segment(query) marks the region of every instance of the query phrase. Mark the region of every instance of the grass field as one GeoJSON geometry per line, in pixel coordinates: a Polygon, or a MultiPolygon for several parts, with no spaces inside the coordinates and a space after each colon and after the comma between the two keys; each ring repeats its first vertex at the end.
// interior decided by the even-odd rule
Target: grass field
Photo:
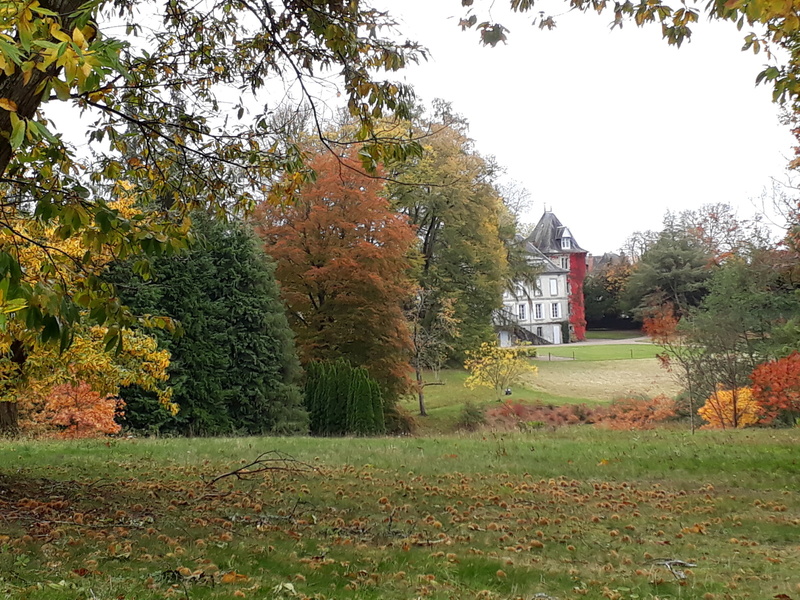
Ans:
{"type": "Polygon", "coordinates": [[[642,337],[643,333],[639,330],[590,330],[586,332],[586,340],[600,340],[607,339],[622,340],[642,337]]]}
{"type": "Polygon", "coordinates": [[[637,343],[635,344],[614,344],[585,346],[579,345],[569,345],[553,347],[544,346],[537,348],[539,360],[546,360],[550,357],[568,358],[580,361],[593,361],[624,360],[653,358],[662,351],[659,346],[646,343],[637,343]]]}
{"type": "MultiPolygon", "coordinates": [[[[419,433],[423,435],[435,435],[453,433],[455,428],[457,419],[463,405],[468,402],[487,408],[497,405],[497,401],[493,390],[486,388],[468,389],[463,385],[469,373],[461,369],[445,369],[440,372],[440,382],[445,384],[425,387],[427,417],[417,417],[419,433]]],[[[512,395],[509,399],[525,403],[539,402],[557,404],[593,402],[582,396],[560,395],[552,392],[548,386],[537,386],[538,381],[536,376],[526,380],[524,385],[514,386],[512,395]]],[[[417,398],[410,398],[401,404],[412,414],[419,414],[417,398]]],[[[539,373],[544,372],[547,368],[540,368],[539,373]]]]}
{"type": "Polygon", "coordinates": [[[0,440],[0,597],[29,600],[298,598],[331,599],[533,599],[669,599],[797,598],[800,593],[800,429],[686,433],[673,431],[617,432],[575,427],[527,435],[384,439],[246,438],[242,439],[126,440],[68,443],[0,440]],[[276,470],[240,479],[232,476],[207,484],[269,450],[282,450],[303,463],[271,465],[297,468],[299,472],[276,470]]]}
{"type": "MultiPolygon", "coordinates": [[[[515,386],[509,399],[526,403],[541,402],[545,404],[571,404],[607,402],[619,397],[642,395],[652,397],[663,394],[673,397],[679,392],[679,386],[671,374],[664,370],[655,358],[625,359],[623,349],[623,358],[612,360],[537,360],[532,363],[539,369],[536,374],[525,378],[524,384],[515,386]]],[[[497,404],[493,391],[487,388],[469,390],[463,386],[467,373],[463,370],[451,369],[441,371],[441,386],[429,386],[425,388],[428,417],[417,419],[421,434],[433,434],[452,433],[462,406],[467,401],[480,406],[489,407],[497,404]]],[[[613,349],[616,345],[591,347],[575,347],[576,352],[587,351],[588,356],[603,355],[591,352],[596,348],[601,349],[605,356],[614,356],[613,349]]],[[[418,405],[416,399],[409,399],[402,404],[412,414],[418,414],[418,405]]],[[[654,353],[657,347],[648,345],[636,345],[636,351],[654,353]]],[[[572,352],[571,347],[551,349],[572,352]]]]}

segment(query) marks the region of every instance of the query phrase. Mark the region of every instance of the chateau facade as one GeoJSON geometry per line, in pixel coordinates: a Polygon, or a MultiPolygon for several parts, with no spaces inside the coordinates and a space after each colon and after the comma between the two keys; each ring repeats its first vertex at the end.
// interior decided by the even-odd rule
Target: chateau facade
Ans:
{"type": "Polygon", "coordinates": [[[508,346],[518,341],[528,341],[535,344],[558,344],[584,340],[586,331],[583,286],[586,273],[587,251],[580,247],[569,229],[562,224],[552,212],[546,210],[531,234],[523,241],[529,262],[540,270],[535,282],[520,282],[504,293],[503,302],[504,306],[495,319],[501,346],[508,346]]]}

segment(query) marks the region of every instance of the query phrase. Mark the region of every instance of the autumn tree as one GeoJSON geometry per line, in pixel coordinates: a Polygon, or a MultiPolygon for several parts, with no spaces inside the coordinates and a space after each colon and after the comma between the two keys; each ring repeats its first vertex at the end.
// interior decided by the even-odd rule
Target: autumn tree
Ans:
{"type": "MultiPolygon", "coordinates": [[[[95,298],[85,284],[87,276],[102,286],[101,272],[112,261],[113,255],[105,249],[95,252],[90,260],[85,260],[85,250],[81,241],[63,234],[62,228],[23,216],[7,216],[9,228],[25,239],[16,243],[14,249],[21,272],[16,272],[7,254],[0,253],[0,261],[10,268],[20,283],[24,271],[27,284],[42,290],[54,282],[72,297],[87,301],[88,307],[79,310],[80,303],[71,305],[71,327],[66,327],[42,305],[43,296],[21,295],[7,280],[0,280],[0,293],[6,303],[0,324],[0,430],[12,431],[17,428],[19,413],[16,401],[25,394],[46,395],[49,389],[67,383],[76,385],[84,383],[103,395],[117,395],[120,387],[135,381],[154,393],[154,403],[170,411],[175,410],[164,383],[170,353],[157,351],[155,340],[146,332],[155,326],[172,328],[171,320],[161,317],[143,316],[136,321],[143,329],[141,333],[123,332],[115,318],[103,319],[109,310],[124,311],[118,297],[95,298]],[[41,331],[28,326],[22,317],[45,324],[41,331]]],[[[135,212],[127,185],[120,184],[117,189],[120,199],[108,206],[123,219],[127,219],[135,212]]],[[[9,231],[1,230],[0,239],[9,231]]]]}
{"type": "Polygon", "coordinates": [[[404,305],[412,298],[414,286],[410,276],[409,254],[415,240],[414,231],[405,217],[394,212],[383,195],[383,181],[363,174],[353,158],[324,152],[315,156],[309,163],[318,174],[316,180],[305,184],[290,203],[260,205],[255,214],[256,231],[264,242],[266,250],[277,262],[277,275],[303,362],[345,358],[355,366],[363,366],[381,384],[386,400],[392,402],[408,388],[410,349],[409,329],[403,312],[404,305]]]}
{"type": "Polygon", "coordinates": [[[434,307],[434,292],[420,288],[406,311],[411,337],[412,350],[411,363],[414,371],[416,391],[420,416],[427,416],[425,401],[425,387],[432,385],[444,385],[439,379],[440,371],[452,349],[451,341],[459,336],[459,325],[452,302],[447,299],[437,301],[442,303],[434,307]],[[434,381],[425,381],[425,371],[432,373],[434,381]]]}
{"type": "Polygon", "coordinates": [[[755,368],[751,376],[753,384],[752,389],[754,398],[760,403],[764,411],[764,421],[769,422],[777,421],[789,425],[794,425],[800,413],[800,352],[794,351],[788,356],[778,359],[762,363],[755,368]]]}
{"type": "Polygon", "coordinates": [[[465,386],[471,389],[479,387],[488,387],[494,389],[498,402],[506,389],[519,382],[524,375],[535,373],[538,369],[530,363],[530,357],[536,351],[528,348],[503,348],[493,343],[484,343],[476,350],[467,352],[467,359],[463,365],[471,373],[465,381],[465,386]]]}
{"type": "Polygon", "coordinates": [[[181,336],[159,335],[160,345],[171,352],[173,360],[169,373],[175,401],[182,407],[174,416],[159,409],[152,395],[137,387],[129,386],[121,392],[127,405],[124,421],[127,426],[139,430],[193,435],[298,433],[306,431],[307,417],[303,408],[299,382],[301,374],[292,335],[287,322],[274,275],[275,266],[247,225],[236,221],[226,223],[195,212],[191,231],[196,241],[185,253],[153,259],[151,279],[143,280],[135,276],[129,263],[118,264],[109,275],[122,293],[122,301],[139,313],[166,315],[181,323],[181,336]]]}
{"type": "Polygon", "coordinates": [[[468,134],[468,125],[462,118],[452,115],[447,103],[437,102],[432,118],[421,117],[414,125],[418,135],[426,133],[423,143],[423,155],[394,167],[393,182],[389,187],[393,204],[417,230],[420,260],[418,282],[428,299],[426,313],[421,318],[426,325],[435,322],[447,305],[454,308],[453,316],[459,321],[459,338],[451,338],[451,358],[462,360],[465,350],[495,338],[491,319],[492,311],[502,306],[502,292],[511,276],[507,244],[513,244],[515,229],[503,228],[503,219],[509,215],[493,182],[497,168],[477,153],[468,134]]]}
{"type": "Polygon", "coordinates": [[[650,230],[644,231],[636,231],[629,235],[623,243],[619,250],[622,255],[623,255],[633,264],[639,261],[645,252],[651,248],[659,240],[659,232],[650,230]]]}
{"type": "Polygon", "coordinates": [[[769,235],[758,217],[750,220],[740,218],[730,204],[720,202],[703,205],[697,209],[685,210],[670,216],[679,228],[698,240],[710,255],[717,260],[724,260],[726,256],[736,255],[741,256],[752,250],[764,247],[769,244],[769,235]]]}
{"type": "Polygon", "coordinates": [[[717,429],[742,428],[757,424],[762,416],[762,408],[749,387],[726,389],[720,386],[707,398],[706,403],[697,411],[708,423],[707,428],[717,429]]]}
{"type": "Polygon", "coordinates": [[[695,433],[695,413],[700,401],[703,397],[698,389],[695,372],[703,359],[703,348],[693,343],[683,329],[678,330],[679,320],[670,304],[658,307],[653,307],[644,315],[642,331],[663,349],[657,356],[662,367],[672,374],[683,387],[688,401],[688,414],[690,421],[691,432],[695,433]]]}
{"type": "MultiPolygon", "coordinates": [[[[141,254],[135,268],[144,275],[148,270],[147,257],[171,253],[185,245],[189,224],[181,217],[197,206],[223,213],[247,208],[267,196],[280,197],[307,177],[300,151],[274,116],[285,107],[288,87],[302,91],[298,104],[309,108],[316,100],[315,83],[321,70],[337,79],[349,114],[359,123],[353,136],[364,141],[363,161],[368,168],[380,160],[418,153],[419,145],[406,139],[384,140],[377,135],[372,122],[379,115],[408,116],[409,87],[384,78],[424,54],[412,41],[392,42],[384,33],[394,24],[388,15],[357,2],[324,3],[295,0],[249,4],[226,0],[209,5],[175,1],[159,5],[130,0],[115,3],[78,0],[12,0],[4,4],[0,38],[0,279],[6,282],[0,312],[43,339],[67,341],[82,309],[92,322],[109,324],[114,337],[121,328],[137,325],[135,316],[119,304],[114,289],[95,276],[95,255],[112,254],[121,258],[141,254]],[[26,237],[18,223],[34,221],[58,230],[59,238],[74,241],[82,251],[66,258],[38,238],[26,237]],[[22,266],[19,247],[36,243],[47,256],[50,277],[38,278],[22,266]],[[111,204],[123,182],[139,208],[135,214],[123,214],[111,204]],[[87,145],[69,145],[59,133],[78,121],[86,131],[87,145]],[[78,278],[80,293],[64,280],[78,278]],[[86,270],[72,269],[73,259],[86,270]]],[[[10,355],[20,362],[28,354],[27,336],[10,355]]]]}

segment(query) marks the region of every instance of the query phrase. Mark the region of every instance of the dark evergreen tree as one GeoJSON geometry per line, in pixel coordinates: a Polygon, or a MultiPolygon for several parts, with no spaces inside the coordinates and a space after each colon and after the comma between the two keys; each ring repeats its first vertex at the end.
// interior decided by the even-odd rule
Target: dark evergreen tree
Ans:
{"type": "Polygon", "coordinates": [[[674,227],[668,227],[659,234],[658,239],[642,256],[639,262],[634,266],[625,286],[624,292],[626,308],[632,310],[636,316],[641,317],[651,307],[671,306],[676,314],[681,315],[700,304],[708,292],[709,281],[713,273],[714,264],[713,258],[696,237],[674,227]]]}
{"type": "Polygon", "coordinates": [[[311,416],[311,433],[317,435],[372,435],[385,433],[386,429],[380,383],[370,376],[368,370],[362,367],[354,367],[344,360],[313,362],[308,365],[305,392],[306,407],[311,416]]]}
{"type": "Polygon", "coordinates": [[[368,435],[377,433],[377,426],[374,415],[372,394],[369,382],[369,376],[365,369],[361,368],[353,371],[348,398],[348,432],[357,435],[368,435]]]}
{"type": "Polygon", "coordinates": [[[384,434],[386,431],[386,423],[383,405],[383,398],[381,392],[380,387],[376,381],[370,380],[368,383],[372,406],[373,422],[373,432],[377,434],[384,434]]]}
{"type": "Polygon", "coordinates": [[[288,433],[304,432],[307,427],[307,417],[296,381],[301,373],[292,337],[273,275],[274,266],[246,226],[240,223],[222,223],[202,214],[194,214],[193,229],[198,241],[187,253],[158,259],[152,264],[153,280],[146,282],[136,279],[127,265],[117,265],[112,271],[112,279],[118,284],[123,302],[139,313],[171,316],[182,324],[183,335],[177,338],[164,334],[159,339],[172,354],[171,381],[180,411],[174,418],[157,409],[154,399],[136,388],[125,390],[126,424],[133,428],[193,435],[288,433]]]}

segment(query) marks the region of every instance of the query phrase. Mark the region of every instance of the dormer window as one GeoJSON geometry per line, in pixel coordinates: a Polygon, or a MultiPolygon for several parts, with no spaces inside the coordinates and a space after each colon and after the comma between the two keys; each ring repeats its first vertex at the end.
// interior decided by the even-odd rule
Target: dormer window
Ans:
{"type": "Polygon", "coordinates": [[[567,250],[567,249],[571,249],[572,245],[571,238],[567,237],[563,237],[562,239],[561,237],[561,248],[567,250]]]}

